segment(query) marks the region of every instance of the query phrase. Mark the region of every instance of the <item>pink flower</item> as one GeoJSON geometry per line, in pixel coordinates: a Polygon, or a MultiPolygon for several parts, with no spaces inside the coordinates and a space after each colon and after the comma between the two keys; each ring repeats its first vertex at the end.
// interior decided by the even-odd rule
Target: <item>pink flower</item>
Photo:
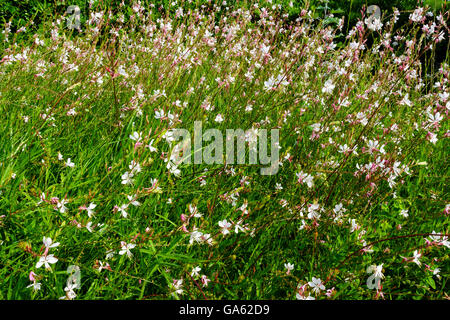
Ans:
{"type": "Polygon", "coordinates": [[[35,274],[32,270],[29,274],[29,278],[31,282],[32,280],[32,282],[36,281],[35,276],[37,276],[37,274],[35,274]]]}
{"type": "Polygon", "coordinates": [[[201,277],[201,281],[203,285],[203,287],[209,286],[208,285],[208,284],[211,280],[207,278],[207,276],[206,275],[202,275],[201,277]]]}

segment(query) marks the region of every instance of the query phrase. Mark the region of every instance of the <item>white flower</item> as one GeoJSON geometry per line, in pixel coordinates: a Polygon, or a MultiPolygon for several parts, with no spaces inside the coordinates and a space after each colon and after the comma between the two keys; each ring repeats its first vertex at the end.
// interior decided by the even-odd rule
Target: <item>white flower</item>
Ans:
{"type": "Polygon", "coordinates": [[[395,182],[396,176],[394,175],[392,175],[388,177],[388,183],[391,189],[397,184],[396,180],[395,182]]]}
{"type": "Polygon", "coordinates": [[[158,119],[164,118],[165,116],[164,110],[160,109],[160,110],[155,111],[155,118],[158,119]]]}
{"type": "Polygon", "coordinates": [[[422,19],[423,9],[424,8],[417,8],[411,15],[410,13],[409,19],[414,22],[418,22],[422,19]]]}
{"type": "Polygon", "coordinates": [[[322,93],[324,93],[331,94],[333,91],[335,87],[335,86],[332,82],[331,80],[327,80],[325,83],[323,88],[322,89],[322,93]]]}
{"type": "Polygon", "coordinates": [[[130,184],[134,183],[133,182],[132,178],[134,175],[133,173],[125,172],[121,177],[122,181],[121,183],[125,185],[130,184]]]}
{"type": "Polygon", "coordinates": [[[287,270],[287,274],[291,273],[289,272],[293,270],[294,270],[294,264],[289,263],[285,263],[284,266],[287,270]]]}
{"type": "Polygon", "coordinates": [[[111,259],[114,255],[115,254],[113,250],[108,250],[106,253],[105,259],[107,260],[111,259]]]}
{"type": "Polygon", "coordinates": [[[124,218],[126,218],[128,213],[125,211],[128,207],[128,204],[125,204],[121,205],[119,208],[118,206],[118,210],[124,218]]]}
{"type": "Polygon", "coordinates": [[[415,250],[413,254],[413,258],[412,262],[416,263],[419,267],[421,265],[421,261],[420,263],[419,258],[423,255],[417,251],[419,250],[415,250]]]}
{"type": "Polygon", "coordinates": [[[39,200],[37,203],[37,205],[41,204],[44,200],[45,201],[46,198],[45,193],[42,192],[39,200]]]}
{"type": "Polygon", "coordinates": [[[154,140],[153,138],[147,146],[150,150],[150,152],[156,152],[157,150],[158,149],[152,146],[152,145],[154,141],[154,140]]]}
{"type": "Polygon", "coordinates": [[[312,188],[314,185],[314,177],[311,175],[307,173],[308,174],[303,173],[303,171],[296,173],[297,179],[298,177],[298,182],[301,183],[305,182],[307,184],[308,188],[312,188]]]}
{"type": "Polygon", "coordinates": [[[271,76],[268,80],[264,82],[264,89],[267,91],[274,89],[275,81],[273,77],[271,76]]]}
{"type": "Polygon", "coordinates": [[[220,123],[223,122],[224,119],[222,115],[220,114],[218,114],[215,119],[215,123],[216,122],[220,123]]]}
{"type": "Polygon", "coordinates": [[[128,199],[133,206],[139,206],[142,204],[136,200],[137,196],[138,195],[133,195],[135,196],[127,196],[128,199]]]}
{"type": "Polygon", "coordinates": [[[142,134],[137,132],[134,132],[133,134],[129,136],[131,140],[138,142],[140,142],[142,139],[142,134]]]}
{"type": "Polygon", "coordinates": [[[166,142],[170,144],[171,142],[175,140],[174,136],[173,135],[174,132],[171,130],[169,130],[163,133],[162,138],[166,140],[166,142]]]}
{"type": "Polygon", "coordinates": [[[312,188],[314,185],[314,177],[312,175],[308,174],[305,179],[306,185],[309,187],[307,188],[312,188]]]}
{"type": "Polygon", "coordinates": [[[132,160],[129,166],[130,171],[131,169],[131,174],[137,173],[141,172],[141,167],[139,163],[133,160],[132,160]]]}
{"type": "Polygon", "coordinates": [[[374,274],[376,278],[380,278],[380,279],[384,278],[384,276],[382,272],[383,264],[376,266],[375,271],[374,269],[374,274]]]}
{"type": "Polygon", "coordinates": [[[210,245],[213,245],[213,239],[210,234],[209,234],[206,233],[201,236],[201,241],[204,242],[205,242],[210,245]]]}
{"type": "Polygon", "coordinates": [[[221,231],[223,235],[229,234],[230,233],[231,223],[227,222],[227,220],[225,219],[223,220],[218,222],[218,224],[222,229],[221,231]]]}
{"type": "Polygon", "coordinates": [[[402,105],[411,106],[412,104],[410,100],[409,99],[409,95],[407,92],[404,97],[400,102],[399,104],[402,105]]]}
{"type": "Polygon", "coordinates": [[[437,140],[438,142],[437,135],[437,134],[430,132],[429,131],[427,138],[431,143],[436,144],[437,140]]]}
{"type": "Polygon", "coordinates": [[[128,74],[125,70],[123,66],[119,66],[118,70],[118,74],[124,76],[126,79],[128,76],[128,74]]]}
{"type": "Polygon", "coordinates": [[[239,220],[235,225],[235,233],[238,233],[239,231],[244,232],[248,231],[246,230],[248,229],[244,226],[245,227],[241,226],[242,220],[239,220]]]}
{"type": "Polygon", "coordinates": [[[92,233],[93,231],[92,227],[92,223],[90,220],[86,225],[87,230],[92,233]]]}
{"type": "Polygon", "coordinates": [[[406,209],[404,209],[400,211],[400,215],[406,218],[408,217],[408,210],[406,209]]]}
{"type": "Polygon", "coordinates": [[[432,232],[433,235],[430,236],[430,240],[434,242],[437,242],[438,244],[446,246],[448,248],[450,248],[450,243],[447,236],[437,236],[435,231],[432,232]]]}
{"type": "Polygon", "coordinates": [[[183,288],[182,290],[183,283],[183,279],[175,279],[173,280],[173,284],[172,286],[175,291],[174,290],[174,294],[182,295],[184,292],[183,288]]]}
{"type": "Polygon", "coordinates": [[[200,273],[201,269],[198,265],[196,268],[195,266],[192,270],[191,275],[192,277],[196,277],[199,276],[199,271],[200,273]]]}
{"type": "Polygon", "coordinates": [[[133,255],[130,250],[134,248],[137,245],[133,244],[127,244],[126,242],[122,241],[121,244],[121,250],[119,252],[120,255],[122,255],[126,253],[129,258],[131,258],[133,255]]]}
{"type": "Polygon", "coordinates": [[[439,276],[440,270],[440,268],[435,268],[434,270],[430,270],[434,273],[432,274],[437,276],[436,277],[440,279],[440,274],[439,276]]]}
{"type": "Polygon", "coordinates": [[[314,132],[320,132],[321,124],[319,123],[315,123],[309,126],[313,129],[314,132]]]}
{"type": "Polygon", "coordinates": [[[34,291],[37,291],[41,289],[41,283],[37,282],[33,282],[33,283],[27,286],[27,288],[28,288],[32,287],[34,291]]]}
{"type": "Polygon", "coordinates": [[[384,276],[382,272],[383,264],[379,265],[372,265],[367,268],[367,273],[373,273],[367,280],[367,285],[369,289],[373,289],[375,288],[378,290],[382,289],[381,288],[381,282],[380,280],[384,278],[384,276]]]}
{"type": "Polygon", "coordinates": [[[209,282],[212,280],[208,279],[206,275],[202,275],[201,277],[201,281],[203,285],[203,287],[207,287],[208,283],[209,282]]]}
{"type": "Polygon", "coordinates": [[[312,204],[308,206],[308,218],[311,219],[315,219],[313,218],[319,219],[321,215],[320,216],[319,210],[320,212],[320,208],[319,204],[312,204]]]}
{"type": "Polygon", "coordinates": [[[52,240],[49,236],[47,239],[44,235],[43,239],[43,243],[45,247],[49,249],[49,248],[53,248],[59,246],[60,244],[59,242],[55,243],[54,244],[52,240]]]}
{"type": "Polygon", "coordinates": [[[76,296],[76,294],[73,290],[78,288],[78,284],[71,283],[67,283],[67,285],[64,289],[67,293],[66,292],[66,297],[70,300],[74,299],[76,296]]]}
{"type": "Polygon", "coordinates": [[[356,223],[356,219],[349,219],[350,224],[351,222],[351,227],[350,232],[352,233],[360,228],[360,226],[356,223]]]}
{"type": "Polygon", "coordinates": [[[167,165],[167,169],[169,169],[169,171],[172,175],[173,174],[178,177],[179,175],[180,177],[181,173],[180,169],[178,169],[176,165],[171,161],[169,161],[167,165]]]}
{"type": "Polygon", "coordinates": [[[57,202],[57,207],[61,213],[65,213],[67,209],[67,207],[65,207],[65,204],[69,202],[65,199],[61,199],[63,200],[57,202]]]}
{"type": "Polygon", "coordinates": [[[189,244],[192,244],[195,240],[195,242],[200,243],[204,240],[202,240],[203,233],[199,231],[195,230],[190,233],[190,237],[189,244]]]}
{"type": "Polygon", "coordinates": [[[36,38],[35,40],[35,44],[39,46],[43,46],[44,45],[44,41],[39,39],[40,38],[36,38]]]}
{"type": "Polygon", "coordinates": [[[383,26],[383,23],[382,23],[380,18],[376,18],[372,19],[367,18],[364,22],[370,30],[375,31],[381,30],[383,26]]]}
{"type": "Polygon", "coordinates": [[[313,277],[311,282],[308,282],[308,285],[312,288],[313,292],[318,293],[320,293],[320,290],[325,290],[325,286],[322,283],[321,279],[313,277]]]}
{"type": "Polygon", "coordinates": [[[339,216],[339,214],[347,211],[348,210],[344,208],[342,203],[340,203],[336,205],[333,210],[337,216],[338,214],[339,216]]]}
{"type": "Polygon", "coordinates": [[[93,203],[90,203],[88,207],[86,208],[88,216],[91,217],[95,212],[92,210],[95,209],[97,205],[93,203]]]}
{"type": "Polygon", "coordinates": [[[372,154],[377,151],[379,151],[379,142],[376,140],[369,140],[367,144],[368,146],[368,151],[371,155],[372,154]]]}
{"type": "Polygon", "coordinates": [[[72,162],[71,163],[71,158],[68,158],[66,162],[65,163],[65,167],[69,167],[72,168],[76,165],[72,162]]]}
{"type": "Polygon", "coordinates": [[[352,149],[353,148],[348,147],[347,144],[343,144],[345,145],[340,145],[339,148],[338,152],[343,153],[355,153],[357,156],[356,147],[352,149]]]}
{"type": "Polygon", "coordinates": [[[44,264],[46,269],[51,269],[50,264],[55,264],[58,260],[59,259],[55,258],[53,254],[52,254],[45,256],[41,256],[39,260],[36,265],[36,268],[40,268],[44,264]]]}
{"type": "Polygon", "coordinates": [[[202,217],[202,214],[198,212],[198,210],[196,206],[192,204],[189,204],[188,209],[189,207],[189,211],[193,216],[193,217],[197,218],[202,217]]]}
{"type": "Polygon", "coordinates": [[[383,264],[379,265],[372,265],[367,268],[367,273],[373,273],[374,277],[382,279],[384,278],[384,276],[382,272],[383,266],[383,264]]]}
{"type": "Polygon", "coordinates": [[[97,270],[100,272],[104,269],[110,269],[110,265],[108,263],[104,263],[101,261],[99,261],[100,266],[99,266],[97,270]]]}

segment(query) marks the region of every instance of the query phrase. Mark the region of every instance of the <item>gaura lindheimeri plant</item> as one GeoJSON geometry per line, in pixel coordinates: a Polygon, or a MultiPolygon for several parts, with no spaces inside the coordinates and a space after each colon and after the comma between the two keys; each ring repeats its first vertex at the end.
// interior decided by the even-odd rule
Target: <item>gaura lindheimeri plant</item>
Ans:
{"type": "Polygon", "coordinates": [[[136,1],[129,6],[123,3],[113,12],[92,4],[87,12],[81,12],[80,29],[68,29],[63,15],[44,22],[29,42],[7,22],[1,35],[0,78],[0,236],[1,244],[0,297],[50,299],[132,299],[348,299],[443,298],[449,275],[448,137],[449,87],[450,70],[447,59],[436,56],[436,47],[449,44],[448,11],[432,12],[426,6],[407,12],[391,10],[374,22],[363,9],[360,19],[353,27],[342,18],[317,19],[307,6],[294,18],[282,6],[262,4],[238,5],[171,5],[162,9],[136,1]],[[226,131],[242,129],[242,162],[231,162],[213,146],[213,136],[203,136],[200,148],[180,149],[176,129],[193,135],[195,122],[201,122],[204,131],[224,132],[222,144],[235,147],[230,155],[239,154],[238,141],[227,139],[226,131]],[[65,268],[77,264],[84,280],[78,284],[66,282],[65,268]],[[195,157],[197,153],[218,159],[210,163],[174,161],[173,155],[195,157]],[[280,132],[278,139],[259,144],[263,130],[280,132]],[[279,154],[275,162],[260,162],[262,155],[279,154]],[[274,174],[262,175],[260,169],[275,164],[274,174]],[[400,26],[398,17],[405,16],[407,23],[400,26]]]}

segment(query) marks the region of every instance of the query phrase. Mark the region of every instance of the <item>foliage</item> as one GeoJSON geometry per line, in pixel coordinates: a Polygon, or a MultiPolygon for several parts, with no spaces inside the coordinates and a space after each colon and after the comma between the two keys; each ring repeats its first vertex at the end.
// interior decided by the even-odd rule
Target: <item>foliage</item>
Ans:
{"type": "Polygon", "coordinates": [[[435,66],[436,45],[448,40],[448,10],[433,15],[421,7],[408,14],[406,24],[397,25],[395,12],[379,26],[361,21],[347,29],[343,19],[331,23],[315,16],[316,11],[306,7],[294,18],[278,7],[238,5],[201,7],[196,3],[166,7],[170,15],[143,2],[115,7],[114,12],[100,11],[104,2],[83,15],[80,30],[68,30],[59,10],[49,14],[29,36],[7,25],[1,37],[3,45],[0,66],[0,256],[0,299],[308,299],[448,299],[449,253],[448,154],[449,58],[435,66]],[[195,120],[202,121],[204,129],[247,129],[247,148],[262,129],[280,129],[279,146],[271,142],[268,153],[279,147],[280,159],[275,175],[260,175],[260,165],[182,164],[174,162],[176,144],[170,130],[183,128],[192,134],[195,120]],[[76,270],[81,270],[81,282],[68,280],[67,269],[76,270]],[[381,285],[371,289],[365,284],[372,274],[381,285]]]}

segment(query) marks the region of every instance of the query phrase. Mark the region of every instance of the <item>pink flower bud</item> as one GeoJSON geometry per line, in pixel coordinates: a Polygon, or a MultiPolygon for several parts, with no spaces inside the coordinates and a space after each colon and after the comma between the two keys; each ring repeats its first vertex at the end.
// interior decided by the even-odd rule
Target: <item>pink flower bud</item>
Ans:
{"type": "Polygon", "coordinates": [[[29,277],[30,281],[34,281],[33,282],[37,280],[35,278],[36,274],[32,271],[29,273],[29,277]]]}

